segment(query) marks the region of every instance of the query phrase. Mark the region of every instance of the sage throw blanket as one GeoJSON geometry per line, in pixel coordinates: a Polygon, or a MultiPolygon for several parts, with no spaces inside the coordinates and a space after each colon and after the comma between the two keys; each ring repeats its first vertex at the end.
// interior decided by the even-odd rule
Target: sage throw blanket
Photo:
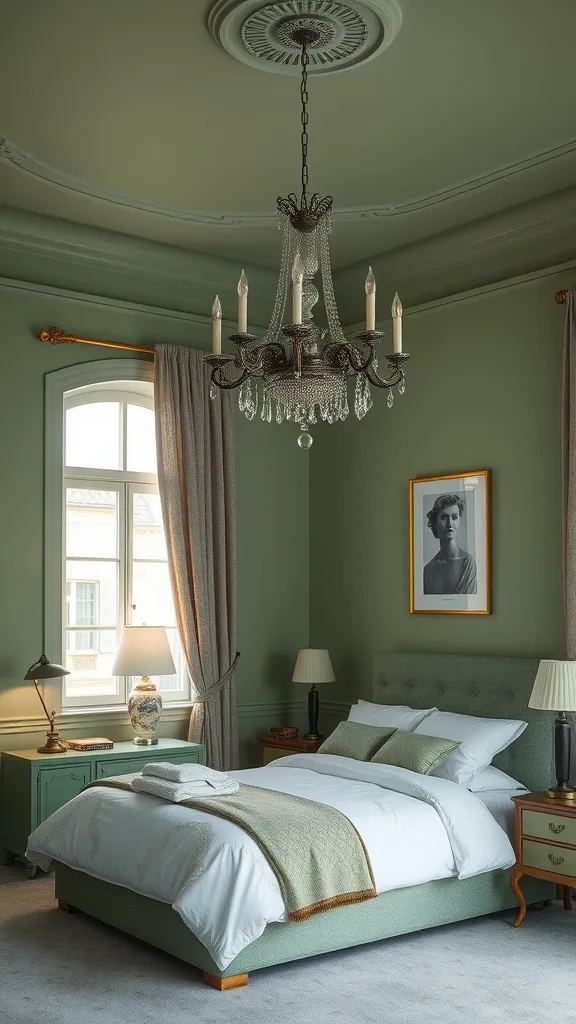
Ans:
{"type": "MultiPolygon", "coordinates": [[[[363,842],[352,823],[343,813],[329,805],[278,791],[242,784],[237,792],[218,797],[184,800],[181,804],[231,821],[251,836],[266,857],[278,880],[290,921],[300,921],[335,907],[364,901],[377,896],[371,865],[363,842]]],[[[132,791],[131,781],[136,775],[125,775],[92,782],[86,788],[107,786],[132,791]]]]}

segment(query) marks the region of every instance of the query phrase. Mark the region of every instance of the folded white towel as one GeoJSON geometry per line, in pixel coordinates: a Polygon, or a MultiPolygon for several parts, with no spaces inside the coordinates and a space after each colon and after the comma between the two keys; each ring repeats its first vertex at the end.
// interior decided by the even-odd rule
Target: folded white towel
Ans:
{"type": "Polygon", "coordinates": [[[186,800],[207,797],[214,797],[235,792],[239,789],[239,783],[234,778],[229,778],[224,782],[217,784],[204,780],[195,782],[179,783],[172,782],[149,775],[140,775],[132,779],[131,786],[134,791],[147,793],[169,801],[178,803],[186,800]]]}
{"type": "Polygon", "coordinates": [[[204,765],[196,764],[188,764],[178,765],[167,762],[152,762],[145,765],[142,770],[142,774],[146,776],[152,776],[173,782],[181,783],[190,782],[206,781],[216,784],[227,782],[230,778],[227,773],[214,770],[204,765]]]}

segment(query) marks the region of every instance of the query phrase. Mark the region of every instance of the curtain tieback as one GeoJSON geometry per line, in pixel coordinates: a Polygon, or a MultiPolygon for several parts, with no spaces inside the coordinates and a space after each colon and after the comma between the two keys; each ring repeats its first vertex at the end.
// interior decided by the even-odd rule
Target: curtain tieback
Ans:
{"type": "Polygon", "coordinates": [[[236,667],[240,657],[240,652],[237,652],[233,662],[226,672],[214,683],[210,686],[202,693],[195,693],[194,698],[194,703],[203,704],[212,699],[215,695],[221,691],[232,675],[236,667]]]}

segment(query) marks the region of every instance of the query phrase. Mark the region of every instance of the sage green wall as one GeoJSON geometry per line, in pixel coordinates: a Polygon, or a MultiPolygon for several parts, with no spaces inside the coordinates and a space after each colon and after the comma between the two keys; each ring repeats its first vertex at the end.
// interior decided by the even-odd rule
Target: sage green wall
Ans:
{"type": "Polygon", "coordinates": [[[338,680],[331,697],[347,700],[371,694],[371,654],[377,649],[563,657],[561,502],[561,367],[563,308],[554,304],[554,290],[567,284],[565,273],[512,287],[505,282],[481,296],[443,304],[405,317],[404,345],[411,354],[406,394],[388,411],[384,393],[375,394],[373,408],[361,423],[351,418],[345,424],[319,430],[311,454],[311,645],[330,648],[338,680]],[[408,481],[412,477],[491,468],[493,488],[493,613],[489,616],[410,615],[408,609],[408,481]]]}
{"type": "MultiPolygon", "coordinates": [[[[0,453],[2,498],[0,502],[0,747],[33,747],[39,737],[5,731],[5,719],[37,716],[42,712],[33,689],[21,682],[26,668],[41,652],[43,611],[43,411],[44,373],[82,361],[114,357],[113,350],[83,346],[43,346],[34,336],[40,328],[56,324],[82,335],[148,343],[159,338],[167,342],[204,345],[209,341],[209,327],[133,306],[80,296],[74,300],[55,293],[0,286],[0,453]]],[[[237,416],[238,645],[242,655],[237,674],[238,700],[242,706],[240,723],[245,759],[254,756],[254,737],[278,720],[278,709],[267,705],[306,696],[287,682],[297,648],[308,644],[308,456],[296,446],[294,431],[237,416]]],[[[108,728],[92,719],[84,733],[105,730],[119,739],[128,737],[126,728],[108,728]]],[[[164,723],[164,735],[182,735],[184,724],[164,723]]]]}

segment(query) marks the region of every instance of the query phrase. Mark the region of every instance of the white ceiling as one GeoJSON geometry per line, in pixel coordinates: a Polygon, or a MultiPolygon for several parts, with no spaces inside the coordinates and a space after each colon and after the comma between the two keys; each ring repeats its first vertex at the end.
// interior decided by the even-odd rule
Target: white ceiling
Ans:
{"type": "MultiPolygon", "coordinates": [[[[279,244],[275,219],[275,198],[299,187],[299,85],[297,79],[262,73],[235,61],[212,40],[206,29],[207,0],[49,0],[18,0],[3,9],[0,77],[0,177],[0,202],[6,205],[120,231],[242,261],[276,266],[279,244]]],[[[562,0],[401,0],[404,22],[397,38],[379,58],[360,68],[310,81],[310,168],[312,189],[335,196],[333,259],[340,268],[573,185],[576,180],[575,40],[576,2],[562,0]]]]}

